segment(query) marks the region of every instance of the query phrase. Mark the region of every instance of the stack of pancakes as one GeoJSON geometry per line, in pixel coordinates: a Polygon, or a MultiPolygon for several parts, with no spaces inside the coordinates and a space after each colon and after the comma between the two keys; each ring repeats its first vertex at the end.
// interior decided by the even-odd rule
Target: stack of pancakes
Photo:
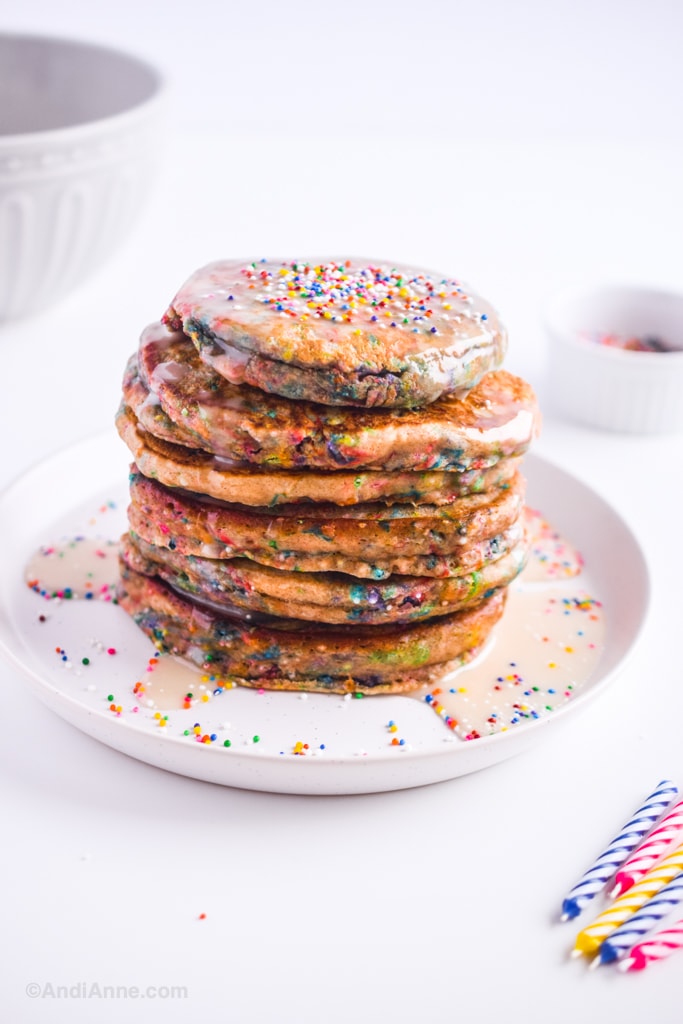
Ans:
{"type": "Polygon", "coordinates": [[[126,370],[117,427],[136,460],[131,471],[130,531],[122,540],[120,603],[159,647],[247,686],[332,692],[400,692],[433,682],[474,655],[503,611],[507,587],[524,565],[528,548],[523,521],[524,487],[518,465],[536,430],[538,415],[534,394],[525,382],[500,369],[507,339],[493,309],[454,279],[409,268],[357,260],[319,263],[262,261],[254,263],[218,262],[200,270],[183,285],[162,320],[146,329],[126,370]]]}

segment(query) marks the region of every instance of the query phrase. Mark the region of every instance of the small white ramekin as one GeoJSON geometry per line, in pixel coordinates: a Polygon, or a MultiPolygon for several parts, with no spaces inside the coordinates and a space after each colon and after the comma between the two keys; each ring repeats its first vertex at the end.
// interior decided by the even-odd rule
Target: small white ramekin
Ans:
{"type": "Polygon", "coordinates": [[[683,429],[683,294],[636,287],[606,286],[557,293],[546,303],[545,324],[549,339],[549,374],[552,400],[563,414],[581,422],[609,430],[645,434],[670,432],[683,429]],[[607,346],[589,338],[610,334],[629,337],[659,337],[675,349],[664,352],[635,351],[607,346]]]}
{"type": "Polygon", "coordinates": [[[68,39],[0,33],[0,322],[42,310],[74,288],[109,257],[132,229],[151,189],[160,160],[165,85],[157,70],[135,56],[106,47],[68,39]]]}

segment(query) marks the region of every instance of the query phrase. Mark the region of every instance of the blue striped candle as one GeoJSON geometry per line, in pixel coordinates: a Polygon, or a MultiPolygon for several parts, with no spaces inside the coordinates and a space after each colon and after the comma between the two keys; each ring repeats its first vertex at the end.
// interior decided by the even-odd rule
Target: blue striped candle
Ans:
{"type": "Polygon", "coordinates": [[[569,920],[578,916],[582,910],[606,885],[642,839],[650,830],[670,805],[678,792],[678,788],[670,780],[663,780],[630,819],[571,890],[562,903],[562,920],[569,920]]]}

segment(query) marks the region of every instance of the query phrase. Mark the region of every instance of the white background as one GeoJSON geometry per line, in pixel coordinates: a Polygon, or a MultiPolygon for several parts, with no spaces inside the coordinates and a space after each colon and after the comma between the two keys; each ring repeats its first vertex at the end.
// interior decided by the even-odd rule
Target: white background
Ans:
{"type": "Polygon", "coordinates": [[[0,329],[2,482],[74,440],[111,427],[124,364],[143,326],[158,315],[192,269],[216,257],[337,253],[385,256],[461,275],[494,301],[511,330],[508,367],[529,377],[544,405],[545,428],[536,449],[590,483],[617,507],[639,536],[650,565],[654,590],[651,618],[637,654],[617,684],[552,741],[487,772],[416,791],[356,798],[279,797],[220,789],[162,773],[103,748],[55,718],[25,693],[12,670],[0,668],[3,691],[3,1001],[10,1021],[188,1020],[210,1015],[234,1022],[472,1021],[680,1023],[681,957],[631,978],[564,960],[573,935],[555,921],[563,892],[660,778],[683,780],[680,575],[681,437],[635,438],[576,427],[556,416],[546,388],[541,305],[553,288],[577,280],[613,280],[683,287],[682,6],[673,0],[649,2],[316,3],[120,2],[111,5],[27,0],[2,10],[0,29],[53,32],[126,46],[164,68],[172,86],[163,174],[153,201],[130,242],[89,283],[44,314],[0,329]],[[27,982],[70,984],[82,980],[118,985],[187,985],[189,1000],[116,1003],[27,999],[27,982]]]}

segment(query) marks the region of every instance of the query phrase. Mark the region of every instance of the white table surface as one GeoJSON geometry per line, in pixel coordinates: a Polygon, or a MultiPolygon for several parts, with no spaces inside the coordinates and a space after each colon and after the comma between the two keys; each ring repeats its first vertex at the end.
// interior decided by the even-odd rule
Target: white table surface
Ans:
{"type": "Polygon", "coordinates": [[[4,1021],[195,1021],[215,1015],[233,1022],[475,1022],[680,1024],[682,955],[633,977],[567,960],[575,929],[556,920],[562,895],[656,782],[668,776],[683,785],[680,510],[683,505],[683,435],[649,438],[595,432],[557,417],[547,393],[541,309],[545,295],[567,281],[604,279],[683,287],[680,126],[670,135],[682,81],[671,59],[681,12],[675,4],[600,4],[586,33],[589,4],[542,6],[484,4],[477,14],[455,4],[447,16],[448,39],[462,33],[462,65],[444,63],[447,47],[432,21],[446,5],[419,5],[436,51],[406,29],[407,6],[374,5],[369,25],[354,32],[362,7],[294,4],[284,22],[272,4],[225,8],[203,0],[186,6],[121,3],[95,23],[90,5],[28,2],[2,14],[5,26],[134,42],[175,76],[165,172],[150,208],[125,247],[82,288],[42,315],[1,327],[0,484],[5,485],[35,461],[112,424],[124,363],[145,323],[157,318],[187,273],[213,257],[350,253],[386,256],[462,275],[496,303],[511,331],[508,365],[537,387],[546,422],[536,450],[593,486],[620,511],[643,545],[654,585],[651,614],[637,652],[617,682],[562,729],[523,755],[477,774],[418,790],[360,797],[286,797],[219,788],[162,772],[118,754],[63,723],[26,692],[16,672],[2,663],[3,726],[0,753],[4,840],[0,847],[4,1021]],[[187,999],[30,999],[27,984],[185,987],[187,999]],[[348,89],[356,115],[343,108],[344,59],[363,40],[348,89]],[[226,37],[239,35],[234,51],[244,91],[238,95],[226,37]]]}

